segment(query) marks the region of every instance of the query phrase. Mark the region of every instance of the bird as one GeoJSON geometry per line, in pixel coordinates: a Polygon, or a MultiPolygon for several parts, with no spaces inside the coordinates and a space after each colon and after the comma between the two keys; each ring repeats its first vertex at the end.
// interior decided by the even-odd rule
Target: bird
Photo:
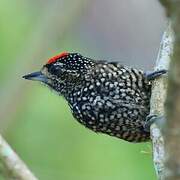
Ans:
{"type": "Polygon", "coordinates": [[[38,81],[47,86],[52,90],[58,93],[59,96],[63,96],[67,102],[74,118],[81,124],[87,128],[97,133],[103,133],[130,142],[136,143],[150,141],[150,121],[148,117],[150,112],[150,106],[151,88],[153,80],[167,72],[166,70],[160,70],[147,72],[131,67],[125,66],[118,62],[102,60],[96,60],[84,56],[79,53],[69,52],[64,52],[52,57],[44,64],[40,70],[23,76],[24,79],[38,81]]]}

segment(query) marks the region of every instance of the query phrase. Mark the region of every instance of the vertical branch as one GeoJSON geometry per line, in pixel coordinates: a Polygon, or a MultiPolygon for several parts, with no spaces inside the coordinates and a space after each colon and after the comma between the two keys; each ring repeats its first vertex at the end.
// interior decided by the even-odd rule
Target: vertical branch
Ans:
{"type": "MultiPolygon", "coordinates": [[[[161,129],[157,123],[155,123],[151,125],[151,136],[153,147],[153,157],[154,165],[156,172],[157,175],[159,179],[163,179],[164,175],[164,160],[165,156],[164,143],[163,135],[162,134],[161,129]]],[[[154,114],[163,117],[161,119],[165,120],[164,114],[164,103],[166,98],[167,82],[167,78],[164,76],[157,79],[153,82],[152,89],[151,104],[151,108],[150,114],[154,114]]],[[[168,69],[171,55],[173,50],[173,34],[171,28],[171,24],[169,23],[166,30],[165,31],[162,38],[158,55],[156,63],[155,70],[166,69],[168,69]]]]}
{"type": "Polygon", "coordinates": [[[160,0],[161,4],[165,7],[166,14],[167,16],[170,20],[172,24],[172,28],[174,32],[174,49],[173,54],[171,59],[168,82],[167,95],[166,106],[165,110],[166,110],[167,123],[166,123],[164,139],[165,141],[165,179],[172,180],[179,180],[180,178],[180,1],[178,0],[160,0]]]}
{"type": "Polygon", "coordinates": [[[179,157],[180,151],[180,123],[179,119],[180,115],[180,65],[179,57],[180,59],[180,1],[160,0],[162,1],[160,1],[165,8],[167,16],[168,16],[172,23],[172,27],[174,31],[175,40],[174,43],[174,50],[171,63],[170,64],[170,70],[168,84],[168,88],[166,104],[166,110],[167,120],[165,132],[165,147],[166,151],[165,170],[165,179],[180,179],[180,155],[179,157]]]}

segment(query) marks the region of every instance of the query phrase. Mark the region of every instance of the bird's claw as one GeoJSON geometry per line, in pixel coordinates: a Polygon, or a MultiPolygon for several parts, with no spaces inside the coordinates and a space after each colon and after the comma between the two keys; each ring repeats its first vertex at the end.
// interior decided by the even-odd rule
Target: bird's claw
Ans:
{"type": "Polygon", "coordinates": [[[146,118],[144,126],[144,130],[148,132],[150,132],[150,126],[156,121],[158,121],[156,120],[160,117],[157,115],[153,114],[149,114],[146,118]]]}

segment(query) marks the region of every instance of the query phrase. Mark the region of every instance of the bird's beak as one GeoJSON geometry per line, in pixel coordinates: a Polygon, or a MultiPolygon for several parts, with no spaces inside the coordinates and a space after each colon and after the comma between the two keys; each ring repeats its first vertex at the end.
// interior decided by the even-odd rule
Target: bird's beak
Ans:
{"type": "Polygon", "coordinates": [[[42,82],[47,83],[48,79],[44,74],[43,75],[41,71],[37,71],[39,72],[34,72],[23,76],[24,79],[38,81],[42,82]]]}

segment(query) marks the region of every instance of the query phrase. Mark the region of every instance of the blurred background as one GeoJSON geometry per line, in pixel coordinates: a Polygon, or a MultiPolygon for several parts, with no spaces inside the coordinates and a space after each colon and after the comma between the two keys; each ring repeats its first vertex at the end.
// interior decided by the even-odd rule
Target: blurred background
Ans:
{"type": "MultiPolygon", "coordinates": [[[[20,77],[25,74],[37,70],[46,62],[48,58],[62,51],[79,52],[85,56],[91,57],[97,59],[118,60],[124,64],[147,70],[152,70],[158,52],[159,44],[165,25],[164,12],[157,0],[90,0],[50,0],[0,0],[0,128],[1,132],[7,140],[40,180],[85,180],[139,180],[141,179],[152,180],[156,179],[152,161],[151,148],[151,143],[133,144],[114,138],[104,135],[94,133],[86,129],[74,120],[64,99],[54,94],[46,88],[35,82],[26,81],[20,77]]],[[[3,179],[1,173],[0,179],[3,179]]]]}

